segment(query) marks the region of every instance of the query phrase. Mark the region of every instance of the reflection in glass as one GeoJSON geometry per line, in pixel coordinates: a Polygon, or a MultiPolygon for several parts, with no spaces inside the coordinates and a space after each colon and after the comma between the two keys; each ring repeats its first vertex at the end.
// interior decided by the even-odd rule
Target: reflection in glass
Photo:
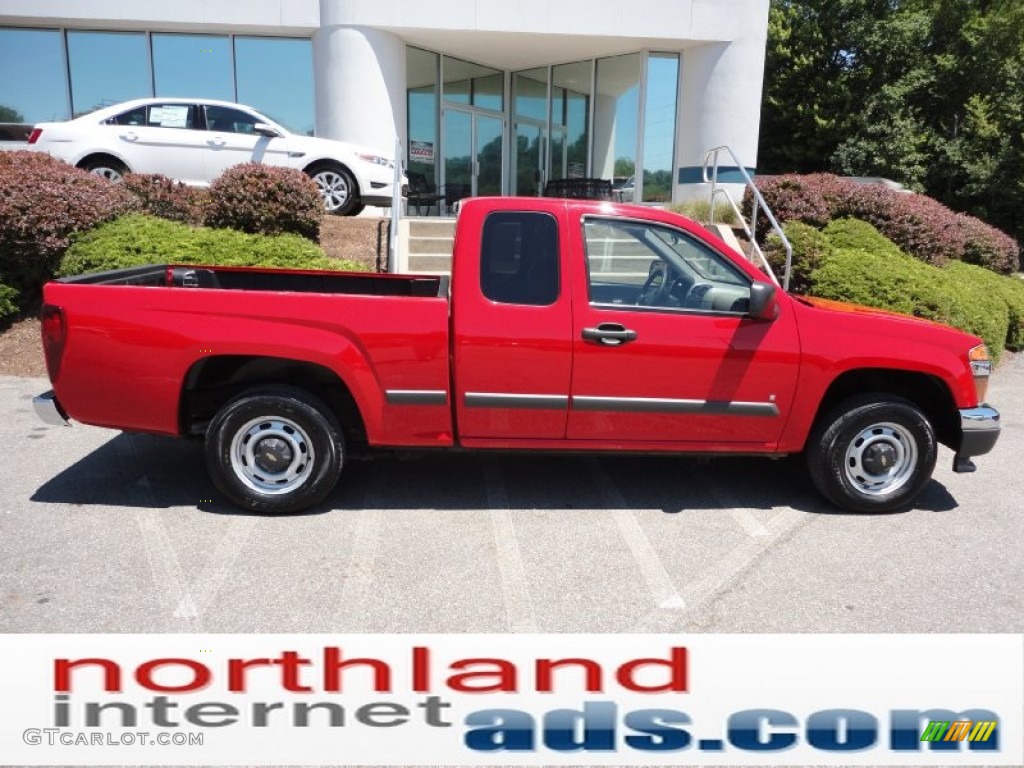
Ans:
{"type": "Polygon", "coordinates": [[[547,123],[547,67],[542,67],[513,74],[513,100],[515,115],[515,139],[512,162],[515,169],[515,194],[525,196],[540,196],[543,190],[544,174],[543,163],[546,151],[547,123]]]}
{"type": "Polygon", "coordinates": [[[225,36],[166,34],[152,34],[152,45],[156,95],[161,96],[210,98],[235,101],[231,54],[229,38],[225,36]]]}
{"type": "Polygon", "coordinates": [[[455,197],[464,197],[469,195],[472,176],[472,142],[473,120],[470,112],[449,109],[444,111],[444,149],[445,191],[450,196],[448,203],[453,202],[455,197]]]}
{"type": "Polygon", "coordinates": [[[436,155],[438,145],[437,138],[438,113],[437,80],[438,54],[408,46],[407,51],[407,85],[408,149],[407,168],[410,173],[422,174],[428,184],[438,185],[436,155]]]}
{"type": "Polygon", "coordinates": [[[475,195],[487,195],[496,196],[502,194],[502,164],[504,121],[500,118],[477,115],[475,119],[478,172],[475,195]]]}
{"type": "Polygon", "coordinates": [[[444,81],[443,85],[444,101],[451,103],[469,105],[501,112],[504,108],[504,75],[500,70],[449,57],[444,57],[443,64],[444,81]]]}
{"type": "Polygon", "coordinates": [[[552,69],[552,119],[551,156],[549,178],[579,178],[587,176],[588,125],[590,106],[592,61],[583,61],[574,63],[556,66],[552,69]],[[555,106],[555,99],[561,100],[561,105],[555,106]],[[560,115],[564,117],[564,122],[558,119],[560,115]]]}
{"type": "Polygon", "coordinates": [[[65,120],[69,118],[63,48],[60,31],[54,30],[0,29],[0,123],[29,123],[65,120]]]}
{"type": "Polygon", "coordinates": [[[124,101],[152,96],[148,49],[145,33],[68,31],[67,36],[73,114],[77,116],[124,101]]]}
{"type": "Polygon", "coordinates": [[[313,135],[315,117],[312,44],[309,39],[235,37],[235,74],[237,86],[237,101],[253,107],[297,133],[313,135]]]}
{"type": "Polygon", "coordinates": [[[597,65],[593,159],[593,176],[612,179],[621,200],[634,201],[635,189],[633,182],[637,157],[637,128],[639,113],[639,91],[641,64],[641,54],[631,54],[597,60],[597,65]]]}
{"type": "Polygon", "coordinates": [[[642,199],[646,202],[669,202],[672,195],[672,177],[676,122],[679,54],[651,53],[648,60],[645,94],[643,148],[643,186],[642,199]]]}

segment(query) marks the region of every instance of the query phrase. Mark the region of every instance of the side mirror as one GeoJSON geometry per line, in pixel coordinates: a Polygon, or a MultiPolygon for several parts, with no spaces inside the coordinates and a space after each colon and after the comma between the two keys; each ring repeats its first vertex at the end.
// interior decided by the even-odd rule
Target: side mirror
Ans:
{"type": "Polygon", "coordinates": [[[280,132],[268,124],[258,122],[253,125],[254,132],[262,136],[269,137],[279,137],[281,136],[280,132]]]}
{"type": "Polygon", "coordinates": [[[749,306],[747,315],[754,319],[772,321],[776,318],[778,313],[777,290],[776,286],[769,283],[755,282],[751,286],[750,291],[749,306]]]}

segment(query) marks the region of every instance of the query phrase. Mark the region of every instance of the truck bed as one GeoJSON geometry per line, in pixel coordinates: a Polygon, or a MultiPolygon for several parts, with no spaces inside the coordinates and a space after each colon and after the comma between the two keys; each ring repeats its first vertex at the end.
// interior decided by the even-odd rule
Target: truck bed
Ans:
{"type": "Polygon", "coordinates": [[[87,285],[204,288],[216,288],[228,290],[274,291],[385,296],[447,297],[449,277],[394,275],[367,273],[317,271],[304,271],[264,268],[210,266],[181,266],[162,264],[154,264],[63,278],[57,281],[64,284],[87,285]]]}
{"type": "Polygon", "coordinates": [[[449,383],[449,310],[447,277],[154,264],[60,279],[46,285],[43,300],[64,314],[68,339],[60,372],[52,378],[55,392],[71,417],[93,425],[163,434],[194,434],[208,414],[194,403],[208,401],[210,410],[244,381],[278,379],[300,386],[343,385],[364,417],[365,439],[372,445],[446,445],[452,443],[451,413],[447,406],[449,383]],[[438,403],[418,405],[421,391],[433,392],[438,403]]]}

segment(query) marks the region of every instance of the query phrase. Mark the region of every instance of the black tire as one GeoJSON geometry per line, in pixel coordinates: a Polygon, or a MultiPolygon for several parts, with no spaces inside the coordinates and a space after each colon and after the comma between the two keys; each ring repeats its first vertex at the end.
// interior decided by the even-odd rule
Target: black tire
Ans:
{"type": "Polygon", "coordinates": [[[349,170],[337,163],[323,163],[307,169],[306,173],[318,186],[326,213],[345,216],[355,215],[356,209],[360,204],[360,192],[353,176],[349,170]]]}
{"type": "Polygon", "coordinates": [[[869,393],[844,400],[821,419],[812,432],[806,450],[807,464],[812,481],[819,491],[836,506],[851,512],[890,512],[909,508],[931,477],[936,460],[937,450],[934,430],[925,414],[914,404],[902,398],[883,393],[869,393]]]}
{"type": "Polygon", "coordinates": [[[206,455],[208,471],[216,487],[236,505],[255,512],[280,514],[294,512],[313,506],[324,499],[336,485],[344,460],[344,442],[340,427],[330,408],[320,399],[299,388],[281,385],[253,387],[226,404],[216,415],[209,426],[206,437],[206,455]]]}
{"type": "Polygon", "coordinates": [[[95,156],[87,158],[79,163],[78,167],[88,172],[102,177],[108,180],[116,183],[121,181],[124,175],[129,172],[128,168],[122,163],[114,158],[103,156],[95,156]]]}

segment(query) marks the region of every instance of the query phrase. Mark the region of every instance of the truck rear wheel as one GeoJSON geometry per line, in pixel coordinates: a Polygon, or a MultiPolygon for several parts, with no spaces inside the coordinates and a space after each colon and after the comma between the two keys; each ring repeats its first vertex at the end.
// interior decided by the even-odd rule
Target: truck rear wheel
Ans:
{"type": "Polygon", "coordinates": [[[849,398],[834,408],[821,420],[812,433],[807,446],[807,460],[811,479],[820,492],[839,508],[854,512],[888,512],[909,508],[932,475],[937,453],[934,430],[925,414],[911,402],[888,394],[876,393],[849,398]]]}
{"type": "Polygon", "coordinates": [[[302,389],[286,386],[261,386],[248,390],[224,406],[213,419],[207,431],[206,452],[208,470],[216,487],[235,504],[250,510],[267,513],[287,513],[301,510],[322,501],[336,485],[343,464],[344,444],[341,430],[331,410],[324,402],[302,389]]]}

